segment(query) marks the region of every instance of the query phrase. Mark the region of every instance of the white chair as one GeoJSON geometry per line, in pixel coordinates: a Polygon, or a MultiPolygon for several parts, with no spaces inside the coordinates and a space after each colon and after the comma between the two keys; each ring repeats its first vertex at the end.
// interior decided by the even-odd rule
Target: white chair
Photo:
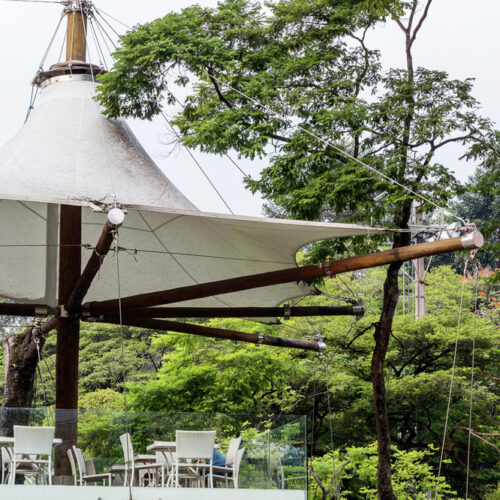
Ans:
{"type": "Polygon", "coordinates": [[[14,425],[14,446],[11,465],[10,484],[14,484],[17,471],[24,474],[28,474],[42,475],[45,480],[46,476],[49,484],[52,485],[52,449],[55,430],[55,427],[40,427],[18,426],[14,425]],[[31,469],[26,472],[25,467],[31,469]]]}
{"type": "Polygon", "coordinates": [[[237,450],[233,465],[231,466],[222,467],[214,466],[214,472],[213,477],[215,481],[224,482],[227,488],[229,485],[229,481],[232,481],[235,489],[238,489],[238,484],[239,470],[242,458],[246,448],[242,448],[237,450]]]}
{"type": "Polygon", "coordinates": [[[7,484],[9,475],[12,458],[11,452],[9,447],[1,447],[0,449],[1,455],[0,453],[1,461],[1,479],[0,484],[7,484]]]}
{"type": "Polygon", "coordinates": [[[97,483],[101,482],[105,485],[111,486],[111,473],[96,474],[93,459],[84,460],[82,450],[73,445],[72,449],[68,449],[67,452],[75,482],[75,485],[79,483],[80,487],[88,483],[97,483]],[[78,464],[79,479],[77,480],[76,465],[78,464]],[[75,459],[76,457],[76,464],[75,463],[75,459]]]}
{"type": "MultiPolygon", "coordinates": [[[[130,482],[130,486],[133,486],[135,475],[135,471],[148,471],[152,473],[153,481],[151,484],[158,485],[158,473],[161,473],[161,486],[165,486],[165,465],[162,463],[135,464],[134,453],[130,435],[131,434],[127,433],[120,436],[120,440],[122,447],[124,456],[125,470],[124,486],[128,486],[128,482],[130,482]]],[[[140,477],[140,486],[144,485],[144,477],[140,477]]]]}
{"type": "Polygon", "coordinates": [[[234,464],[238,450],[239,450],[242,439],[241,435],[239,437],[231,439],[225,458],[226,459],[225,466],[228,467],[232,467],[234,464]]]}
{"type": "Polygon", "coordinates": [[[186,471],[182,476],[188,479],[195,479],[200,486],[205,478],[206,473],[208,470],[208,477],[209,487],[213,488],[213,466],[212,462],[216,431],[177,431],[176,432],[176,449],[175,460],[173,464],[174,470],[174,481],[176,487],[180,487],[180,478],[179,469],[186,471]]]}

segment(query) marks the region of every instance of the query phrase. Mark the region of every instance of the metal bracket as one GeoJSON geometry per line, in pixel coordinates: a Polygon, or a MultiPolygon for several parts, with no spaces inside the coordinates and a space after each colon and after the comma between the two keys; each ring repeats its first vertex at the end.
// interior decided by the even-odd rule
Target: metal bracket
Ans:
{"type": "Polygon", "coordinates": [[[264,336],[259,332],[257,332],[258,338],[257,343],[256,341],[256,345],[261,345],[264,339],[264,336]]]}
{"type": "Polygon", "coordinates": [[[62,318],[68,318],[72,316],[67,312],[67,311],[64,305],[60,305],[58,309],[58,316],[62,318]]]}
{"type": "Polygon", "coordinates": [[[322,357],[324,353],[326,350],[326,343],[324,342],[318,342],[318,357],[322,357]]]}
{"type": "Polygon", "coordinates": [[[364,304],[361,302],[357,302],[357,303],[353,305],[353,312],[355,316],[359,318],[360,317],[364,316],[365,310],[364,304]]]}
{"type": "Polygon", "coordinates": [[[330,267],[330,263],[325,262],[319,264],[319,267],[324,271],[325,275],[330,276],[330,277],[334,275],[333,274],[330,267]]]}
{"type": "Polygon", "coordinates": [[[291,315],[291,308],[290,304],[286,303],[283,305],[284,313],[284,319],[286,320],[290,319],[291,315]]]}
{"type": "Polygon", "coordinates": [[[49,308],[46,306],[35,306],[35,316],[47,316],[49,313],[49,308]]]}

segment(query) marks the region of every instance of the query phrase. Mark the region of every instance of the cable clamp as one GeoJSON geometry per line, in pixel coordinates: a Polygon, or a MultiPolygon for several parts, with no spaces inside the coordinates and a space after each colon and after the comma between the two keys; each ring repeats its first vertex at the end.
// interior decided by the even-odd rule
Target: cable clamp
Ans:
{"type": "Polygon", "coordinates": [[[256,341],[256,345],[261,345],[264,339],[264,336],[259,332],[257,332],[258,338],[257,343],[256,341]]]}

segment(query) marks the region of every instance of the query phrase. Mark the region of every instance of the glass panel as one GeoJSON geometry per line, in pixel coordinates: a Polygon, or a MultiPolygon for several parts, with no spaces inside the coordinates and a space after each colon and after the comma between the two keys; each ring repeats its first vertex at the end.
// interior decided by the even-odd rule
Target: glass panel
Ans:
{"type": "MultiPolygon", "coordinates": [[[[148,412],[128,412],[105,409],[95,409],[82,411],[70,410],[57,410],[53,408],[19,409],[0,408],[0,447],[12,447],[12,441],[1,437],[13,437],[13,425],[42,426],[56,426],[56,438],[63,438],[63,444],[54,443],[53,457],[56,462],[56,470],[61,470],[61,460],[66,460],[66,449],[76,441],[86,459],[93,458],[96,473],[103,473],[125,462],[119,436],[130,431],[135,456],[153,453],[146,448],[155,441],[175,441],[175,430],[216,430],[216,442],[224,454],[232,438],[242,435],[243,439],[240,447],[245,447],[238,478],[239,487],[250,489],[292,489],[306,491],[306,417],[288,416],[272,421],[252,415],[235,415],[219,414],[148,412]],[[248,422],[260,422],[252,427],[248,422]]],[[[32,479],[18,475],[15,483],[26,483],[32,479]]],[[[115,484],[120,484],[120,478],[116,473],[115,484]]],[[[66,474],[72,474],[66,466],[66,474]]],[[[226,487],[222,481],[218,486],[226,487]]],[[[228,487],[233,487],[231,479],[228,487]]]]}

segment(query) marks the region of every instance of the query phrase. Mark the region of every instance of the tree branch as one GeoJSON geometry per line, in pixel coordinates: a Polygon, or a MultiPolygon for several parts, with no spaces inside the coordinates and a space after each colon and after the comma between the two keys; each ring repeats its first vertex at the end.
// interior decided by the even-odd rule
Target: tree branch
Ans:
{"type": "Polygon", "coordinates": [[[449,143],[454,142],[458,142],[469,138],[473,135],[469,134],[467,134],[467,135],[451,138],[445,140],[438,144],[434,146],[433,145],[433,150],[436,150],[441,147],[449,143]]]}
{"type": "Polygon", "coordinates": [[[432,0],[428,0],[421,18],[420,19],[414,31],[412,37],[411,35],[410,45],[412,45],[416,38],[417,34],[421,27],[428,14],[429,9],[432,2],[432,0]]]}

